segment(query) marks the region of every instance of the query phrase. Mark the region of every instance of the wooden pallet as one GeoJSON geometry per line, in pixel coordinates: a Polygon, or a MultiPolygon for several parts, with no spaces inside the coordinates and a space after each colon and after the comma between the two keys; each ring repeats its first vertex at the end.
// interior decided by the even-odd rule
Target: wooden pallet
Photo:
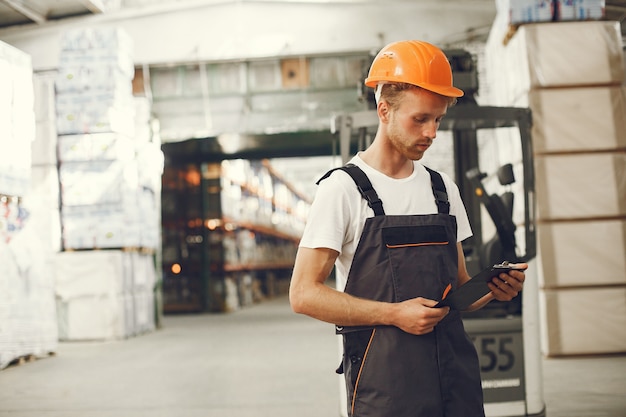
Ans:
{"type": "MultiPolygon", "coordinates": [[[[34,354],[27,354],[16,358],[10,362],[9,363],[6,368],[21,366],[35,361],[44,357],[45,356],[38,356],[34,354]]],[[[48,351],[47,356],[54,356],[57,354],[54,352],[49,352],[48,351]]]]}
{"type": "Polygon", "coordinates": [[[517,31],[520,25],[521,24],[516,24],[518,25],[509,25],[502,42],[505,47],[513,37],[517,31]]]}

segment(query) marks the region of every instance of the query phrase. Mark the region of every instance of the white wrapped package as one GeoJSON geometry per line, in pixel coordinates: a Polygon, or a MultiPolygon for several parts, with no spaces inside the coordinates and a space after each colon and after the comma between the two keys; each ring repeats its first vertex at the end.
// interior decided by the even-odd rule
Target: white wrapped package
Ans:
{"type": "Polygon", "coordinates": [[[66,65],[60,68],[56,79],[55,86],[57,94],[101,92],[125,91],[132,96],[132,74],[125,73],[115,65],[105,63],[95,62],[87,64],[66,65]]]}
{"type": "Polygon", "coordinates": [[[136,162],[132,161],[90,161],[86,162],[72,162],[62,163],[59,169],[59,177],[61,185],[62,206],[112,204],[125,202],[125,196],[137,192],[138,182],[138,172],[136,162]]]}
{"type": "Polygon", "coordinates": [[[60,162],[107,160],[129,161],[135,157],[135,152],[133,140],[125,135],[117,133],[97,133],[95,134],[71,135],[62,135],[58,137],[58,157],[60,162]]]}
{"type": "Polygon", "coordinates": [[[59,341],[109,340],[122,339],[129,336],[128,331],[128,316],[132,317],[132,303],[126,303],[127,295],[99,295],[79,298],[65,301],[58,299],[57,305],[59,341]]]}
{"type": "Polygon", "coordinates": [[[537,236],[541,255],[542,273],[540,285],[544,288],[609,285],[626,285],[626,220],[597,220],[593,221],[585,221],[542,223],[537,224],[537,236]]]}
{"type": "Polygon", "coordinates": [[[557,155],[540,155],[535,157],[537,208],[537,220],[563,220],[601,218],[620,216],[626,215],[626,152],[606,152],[604,153],[588,153],[557,155]]]}
{"type": "Polygon", "coordinates": [[[126,302],[132,286],[132,268],[130,255],[124,251],[108,250],[99,251],[61,252],[56,255],[55,262],[57,272],[56,291],[59,334],[59,340],[106,340],[123,338],[129,336],[128,323],[133,314],[133,304],[126,302]]]}
{"type": "Polygon", "coordinates": [[[62,252],[56,256],[57,274],[56,293],[60,340],[108,340],[125,338],[155,329],[153,284],[157,278],[153,263],[151,271],[148,267],[150,261],[154,262],[151,255],[118,250],[101,250],[95,251],[62,252]],[[139,290],[135,284],[138,280],[146,285],[139,290]],[[137,269],[137,259],[142,263],[142,267],[137,269]]]}
{"type": "Polygon", "coordinates": [[[65,68],[88,67],[95,67],[100,66],[110,68],[117,68],[128,80],[132,80],[134,76],[134,61],[132,51],[118,50],[114,49],[98,49],[66,50],[59,55],[59,67],[62,72],[65,68]]]}
{"type": "Polygon", "coordinates": [[[153,293],[156,281],[156,273],[153,255],[145,253],[133,252],[131,255],[133,271],[133,278],[132,291],[136,293],[144,292],[153,293]]]}
{"type": "Polygon", "coordinates": [[[135,220],[142,214],[137,212],[139,208],[129,195],[123,203],[65,207],[62,212],[62,219],[63,227],[62,236],[65,249],[98,249],[135,248],[141,246],[142,236],[141,223],[135,220]]]}
{"type": "Polygon", "coordinates": [[[540,310],[543,322],[541,326],[543,332],[542,341],[542,350],[545,355],[552,356],[601,354],[620,353],[626,352],[626,286],[618,287],[546,290],[540,291],[540,310]]]}
{"type": "Polygon", "coordinates": [[[519,56],[522,60],[516,74],[527,83],[529,88],[537,88],[591,85],[622,84],[624,77],[624,70],[621,32],[619,22],[609,21],[575,21],[522,25],[511,39],[506,48],[512,56],[519,56]]]}
{"type": "Polygon", "coordinates": [[[526,107],[529,90],[538,88],[620,85],[624,79],[624,68],[621,31],[619,22],[605,21],[582,21],[527,24],[519,27],[517,31],[510,39],[505,16],[497,14],[486,44],[484,61],[489,87],[481,97],[484,105],[513,106],[526,107]]]}
{"type": "Polygon", "coordinates": [[[97,93],[73,93],[56,95],[56,109],[57,115],[56,120],[57,130],[60,135],[113,132],[122,133],[132,137],[134,133],[134,109],[132,99],[132,94],[127,91],[117,91],[97,93]]]}
{"type": "Polygon", "coordinates": [[[541,89],[531,90],[529,97],[529,102],[533,117],[532,139],[535,153],[554,152],[612,150],[619,148],[626,148],[626,88],[622,86],[603,86],[601,87],[553,89],[541,89]]]}
{"type": "Polygon", "coordinates": [[[56,295],[59,300],[66,300],[88,297],[113,296],[129,292],[132,288],[132,267],[130,254],[119,250],[102,250],[100,251],[88,251],[62,252],[55,254],[55,265],[57,277],[56,282],[56,295]]]}

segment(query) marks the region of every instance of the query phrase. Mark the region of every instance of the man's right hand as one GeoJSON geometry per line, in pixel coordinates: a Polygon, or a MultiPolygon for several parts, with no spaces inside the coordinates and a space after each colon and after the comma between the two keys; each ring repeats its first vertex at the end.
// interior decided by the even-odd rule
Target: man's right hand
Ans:
{"type": "Polygon", "coordinates": [[[449,307],[433,308],[437,303],[436,301],[420,297],[408,300],[403,302],[393,304],[392,323],[395,326],[408,333],[419,335],[427,334],[433,331],[435,326],[449,313],[449,307]]]}

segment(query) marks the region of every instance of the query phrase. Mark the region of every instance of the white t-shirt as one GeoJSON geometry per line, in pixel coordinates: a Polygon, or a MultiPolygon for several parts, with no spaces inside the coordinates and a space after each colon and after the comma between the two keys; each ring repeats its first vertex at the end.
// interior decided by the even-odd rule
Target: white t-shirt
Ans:
{"type": "MultiPolygon", "coordinates": [[[[366,219],[374,216],[373,210],[369,207],[366,200],[362,198],[352,178],[344,171],[337,171],[320,183],[310,210],[308,220],[300,242],[300,247],[313,248],[329,248],[340,252],[335,265],[336,271],[337,288],[343,289],[366,219]]],[[[385,215],[434,214],[438,212],[431,185],[430,175],[423,165],[415,160],[413,173],[408,177],[400,179],[391,178],[369,166],[357,154],[350,162],[361,168],[368,177],[383,204],[385,215]]],[[[457,226],[457,241],[461,242],[472,235],[471,227],[457,186],[446,173],[441,173],[446,187],[450,204],[450,215],[456,216],[457,226]]]]}

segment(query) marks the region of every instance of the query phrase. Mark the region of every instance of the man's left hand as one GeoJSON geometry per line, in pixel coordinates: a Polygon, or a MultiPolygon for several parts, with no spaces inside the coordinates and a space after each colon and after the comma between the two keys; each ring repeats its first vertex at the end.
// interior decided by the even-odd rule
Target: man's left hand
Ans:
{"type": "Polygon", "coordinates": [[[524,270],[529,266],[526,264],[516,264],[515,266],[523,270],[514,269],[505,273],[501,273],[496,277],[494,277],[488,285],[493,294],[494,298],[499,301],[510,301],[517,296],[522,289],[525,278],[524,270]]]}

